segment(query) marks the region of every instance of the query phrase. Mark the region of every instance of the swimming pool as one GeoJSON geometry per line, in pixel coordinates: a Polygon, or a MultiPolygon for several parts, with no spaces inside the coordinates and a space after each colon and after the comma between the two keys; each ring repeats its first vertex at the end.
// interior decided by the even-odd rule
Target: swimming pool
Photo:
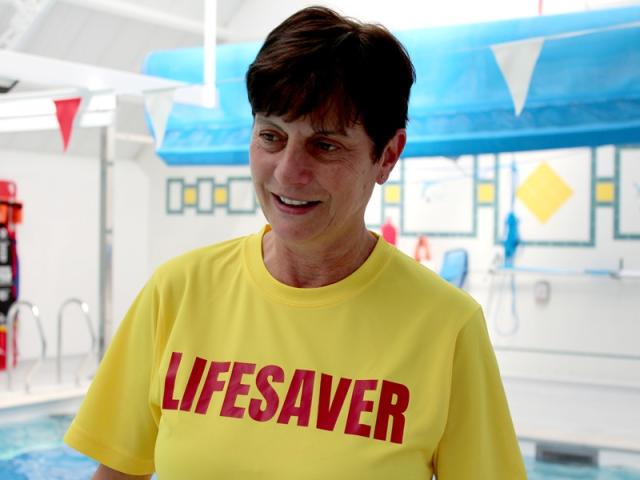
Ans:
{"type": "MultiPolygon", "coordinates": [[[[55,415],[7,425],[0,427],[0,480],[75,480],[90,479],[97,466],[96,462],[70,449],[63,444],[62,438],[73,417],[69,415],[55,415]]],[[[560,465],[536,461],[528,456],[525,460],[529,480],[640,480],[640,472],[623,468],[608,467],[600,468],[560,465]]]]}
{"type": "Polygon", "coordinates": [[[0,479],[5,480],[72,480],[89,479],[96,468],[96,463],[92,460],[75,452],[62,444],[62,438],[71,420],[71,415],[45,417],[30,421],[6,425],[0,428],[0,479]]]}

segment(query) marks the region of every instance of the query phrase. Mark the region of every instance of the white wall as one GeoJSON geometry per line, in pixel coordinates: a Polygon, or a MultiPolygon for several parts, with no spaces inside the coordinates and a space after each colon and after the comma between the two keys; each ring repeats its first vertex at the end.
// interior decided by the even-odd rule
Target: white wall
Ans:
{"type": "Polygon", "coordinates": [[[153,269],[173,257],[195,248],[256,232],[264,223],[264,218],[258,210],[257,215],[229,215],[224,207],[215,207],[215,214],[198,214],[195,209],[187,207],[183,214],[167,214],[167,178],[182,178],[187,185],[195,184],[198,178],[214,178],[217,184],[226,184],[229,177],[249,177],[249,170],[247,166],[233,167],[168,167],[156,157],[147,163],[150,183],[149,236],[149,266],[153,269]]]}
{"type": "Polygon", "coordinates": [[[113,191],[114,195],[113,201],[114,209],[113,219],[114,223],[113,248],[113,320],[115,328],[126,312],[140,289],[147,280],[152,270],[150,262],[150,247],[153,243],[151,233],[151,212],[153,212],[153,192],[150,171],[154,163],[160,164],[160,159],[155,159],[149,163],[123,159],[118,159],[115,163],[113,191]]]}
{"type": "MultiPolygon", "coordinates": [[[[70,297],[78,297],[89,304],[94,325],[97,329],[99,206],[99,158],[49,155],[22,152],[0,151],[0,178],[14,181],[17,185],[19,201],[23,202],[23,222],[17,229],[18,253],[20,260],[21,283],[20,298],[34,303],[39,307],[48,347],[47,356],[54,357],[56,353],[58,311],[62,303],[70,297]]],[[[121,317],[149,273],[148,256],[148,232],[149,186],[146,174],[139,165],[131,161],[119,160],[115,164],[114,233],[114,316],[121,317]]],[[[76,309],[69,307],[65,319],[63,335],[63,350],[65,354],[79,354],[87,351],[90,340],[83,320],[76,309]]],[[[40,345],[35,324],[27,312],[20,324],[19,343],[20,359],[36,358],[40,353],[40,345]]]]}

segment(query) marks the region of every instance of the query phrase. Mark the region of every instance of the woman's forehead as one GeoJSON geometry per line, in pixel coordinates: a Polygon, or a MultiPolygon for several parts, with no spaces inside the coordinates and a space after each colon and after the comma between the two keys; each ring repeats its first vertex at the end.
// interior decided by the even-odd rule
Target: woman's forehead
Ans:
{"type": "Polygon", "coordinates": [[[333,112],[313,112],[313,113],[296,117],[289,115],[271,115],[256,113],[255,118],[257,124],[270,124],[285,130],[292,127],[303,128],[310,133],[333,134],[347,136],[354,131],[358,130],[362,127],[361,123],[343,119],[339,117],[333,112]]]}

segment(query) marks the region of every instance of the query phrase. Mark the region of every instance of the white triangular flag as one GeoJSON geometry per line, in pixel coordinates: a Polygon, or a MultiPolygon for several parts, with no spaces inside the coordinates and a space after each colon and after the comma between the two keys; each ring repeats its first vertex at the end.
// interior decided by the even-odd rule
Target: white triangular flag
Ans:
{"type": "Polygon", "coordinates": [[[155,136],[155,142],[156,148],[160,148],[163,142],[166,128],[170,112],[172,108],[175,88],[157,90],[144,92],[144,96],[145,106],[151,122],[155,136]]]}
{"type": "Polygon", "coordinates": [[[506,82],[514,104],[515,115],[519,116],[523,109],[528,93],[533,72],[541,51],[544,40],[543,38],[533,38],[528,40],[504,43],[491,46],[498,65],[506,82]]]}

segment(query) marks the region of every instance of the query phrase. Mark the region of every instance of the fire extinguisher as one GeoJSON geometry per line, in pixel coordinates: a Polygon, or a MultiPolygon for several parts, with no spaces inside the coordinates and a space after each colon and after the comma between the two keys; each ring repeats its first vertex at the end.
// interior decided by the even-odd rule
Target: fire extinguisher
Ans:
{"type": "MultiPolygon", "coordinates": [[[[19,265],[16,244],[16,225],[22,222],[22,204],[16,201],[17,191],[15,183],[10,181],[0,180],[0,370],[6,369],[7,361],[6,355],[7,339],[7,315],[12,304],[18,299],[19,291],[19,265]]],[[[12,364],[15,366],[17,359],[17,321],[14,325],[12,364]]]]}

